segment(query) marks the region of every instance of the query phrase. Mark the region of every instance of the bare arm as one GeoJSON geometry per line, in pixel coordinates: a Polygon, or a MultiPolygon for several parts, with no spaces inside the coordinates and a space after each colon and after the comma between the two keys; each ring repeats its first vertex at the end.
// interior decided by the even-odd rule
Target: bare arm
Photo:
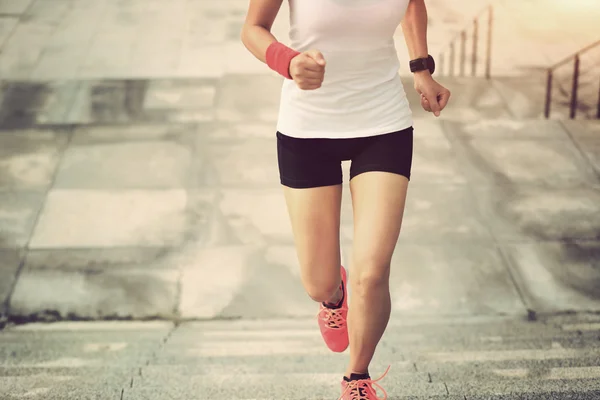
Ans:
{"type": "Polygon", "coordinates": [[[410,0],[406,13],[401,24],[407,46],[408,51],[411,59],[424,58],[428,56],[427,31],[428,18],[425,0],[410,0]]]}
{"type": "MultiPolygon", "coordinates": [[[[272,26],[284,0],[250,0],[248,13],[241,34],[241,40],[246,48],[258,59],[267,65],[267,50],[277,40],[271,32],[272,26]]],[[[279,59],[288,64],[279,67],[276,60],[273,68],[279,72],[280,68],[284,69],[283,75],[294,80],[300,89],[307,90],[319,89],[324,79],[325,61],[323,55],[317,50],[310,50],[300,54],[286,47],[285,50],[291,50],[292,59],[284,57],[279,59]]]]}
{"type": "MultiPolygon", "coordinates": [[[[428,57],[427,32],[428,18],[425,0],[410,0],[406,13],[401,23],[409,55],[411,59],[424,58],[428,57]]],[[[415,90],[420,94],[422,107],[427,111],[433,112],[435,116],[439,116],[441,111],[445,108],[451,95],[450,91],[434,80],[427,68],[426,70],[415,72],[414,77],[415,90]]]]}
{"type": "Polygon", "coordinates": [[[245,47],[259,60],[266,63],[266,51],[269,46],[278,40],[271,34],[271,29],[277,15],[281,7],[283,0],[250,0],[249,7],[245,22],[242,29],[241,36],[241,40],[245,47]]]}

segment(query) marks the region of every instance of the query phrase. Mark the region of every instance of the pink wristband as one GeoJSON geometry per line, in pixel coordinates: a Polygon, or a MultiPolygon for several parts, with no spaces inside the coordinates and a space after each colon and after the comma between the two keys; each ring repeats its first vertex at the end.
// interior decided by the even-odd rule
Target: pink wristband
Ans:
{"type": "Polygon", "coordinates": [[[283,76],[288,79],[292,79],[289,71],[289,67],[292,59],[301,53],[290,48],[279,42],[274,42],[267,48],[266,55],[266,61],[268,66],[273,70],[277,72],[283,76]]]}

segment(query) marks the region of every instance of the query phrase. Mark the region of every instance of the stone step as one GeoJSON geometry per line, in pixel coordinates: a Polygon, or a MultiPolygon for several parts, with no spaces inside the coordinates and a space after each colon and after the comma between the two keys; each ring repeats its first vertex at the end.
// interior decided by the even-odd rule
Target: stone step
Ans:
{"type": "MultiPolygon", "coordinates": [[[[4,362],[0,367],[0,379],[8,399],[27,397],[33,399],[94,398],[154,399],[161,398],[219,399],[225,397],[235,399],[280,398],[295,399],[336,398],[339,394],[338,384],[348,356],[329,352],[323,343],[313,318],[282,319],[222,321],[221,320],[181,324],[173,329],[171,324],[158,322],[144,323],[118,322],[32,324],[9,329],[0,334],[0,347],[4,362]]],[[[392,318],[373,362],[372,373],[376,379],[391,365],[390,373],[380,382],[392,398],[441,399],[494,399],[509,395],[531,398],[542,395],[592,399],[598,392],[599,370],[595,362],[600,351],[600,320],[596,314],[552,317],[536,322],[504,317],[438,317],[392,318]]]]}
{"type": "MultiPolygon", "coordinates": [[[[577,332],[563,328],[570,324],[533,324],[515,321],[455,320],[453,326],[448,326],[442,321],[403,326],[401,321],[394,317],[375,358],[372,374],[377,378],[388,364],[392,368],[382,384],[393,398],[434,398],[438,396],[466,396],[470,398],[526,393],[570,392],[592,393],[600,389],[597,378],[600,370],[594,363],[600,353],[597,337],[600,327],[590,323],[580,327],[595,328],[575,347],[571,347],[577,332]],[[561,341],[570,347],[562,347],[561,341]]],[[[335,397],[345,357],[330,353],[324,346],[313,321],[242,321],[228,325],[224,322],[190,324],[176,330],[163,350],[126,393],[135,398],[148,397],[153,392],[169,398],[186,393],[201,393],[209,399],[225,396],[236,399],[265,398],[287,398],[291,399],[335,397]]]]}

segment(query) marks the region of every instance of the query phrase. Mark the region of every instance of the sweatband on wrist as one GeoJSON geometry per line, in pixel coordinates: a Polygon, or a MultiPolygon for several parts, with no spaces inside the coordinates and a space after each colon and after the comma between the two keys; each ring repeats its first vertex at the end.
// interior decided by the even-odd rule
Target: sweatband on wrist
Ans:
{"type": "Polygon", "coordinates": [[[279,42],[274,42],[267,48],[266,55],[266,61],[268,66],[273,70],[288,79],[293,79],[290,74],[289,69],[291,61],[294,57],[300,54],[300,53],[279,42]]]}

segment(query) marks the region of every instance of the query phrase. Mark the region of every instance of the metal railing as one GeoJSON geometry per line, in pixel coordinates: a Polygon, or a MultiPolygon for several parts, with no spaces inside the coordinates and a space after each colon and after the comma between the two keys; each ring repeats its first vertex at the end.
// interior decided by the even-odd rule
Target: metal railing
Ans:
{"type": "Polygon", "coordinates": [[[470,60],[471,66],[471,76],[476,76],[477,72],[479,43],[481,26],[483,25],[482,21],[487,15],[487,31],[485,57],[485,77],[489,80],[491,76],[492,34],[493,30],[494,12],[493,5],[490,4],[474,17],[472,21],[472,25],[466,27],[455,36],[441,51],[439,57],[439,68],[442,76],[446,75],[445,70],[446,61],[448,61],[449,67],[448,76],[455,76],[456,56],[456,44],[459,43],[460,49],[459,72],[460,76],[465,76],[467,59],[467,38],[469,29],[471,29],[472,41],[472,47],[470,60]]]}
{"type": "MultiPolygon", "coordinates": [[[[575,119],[579,102],[578,96],[579,88],[579,84],[581,73],[581,59],[582,55],[599,46],[600,46],[600,40],[587,46],[570,56],[553,65],[547,69],[547,79],[545,105],[544,114],[546,119],[550,117],[552,98],[552,91],[555,71],[559,68],[573,61],[573,71],[571,81],[571,85],[569,97],[569,115],[570,119],[575,119]]],[[[598,78],[598,96],[597,103],[596,118],[600,119],[600,75],[598,78]]]]}

